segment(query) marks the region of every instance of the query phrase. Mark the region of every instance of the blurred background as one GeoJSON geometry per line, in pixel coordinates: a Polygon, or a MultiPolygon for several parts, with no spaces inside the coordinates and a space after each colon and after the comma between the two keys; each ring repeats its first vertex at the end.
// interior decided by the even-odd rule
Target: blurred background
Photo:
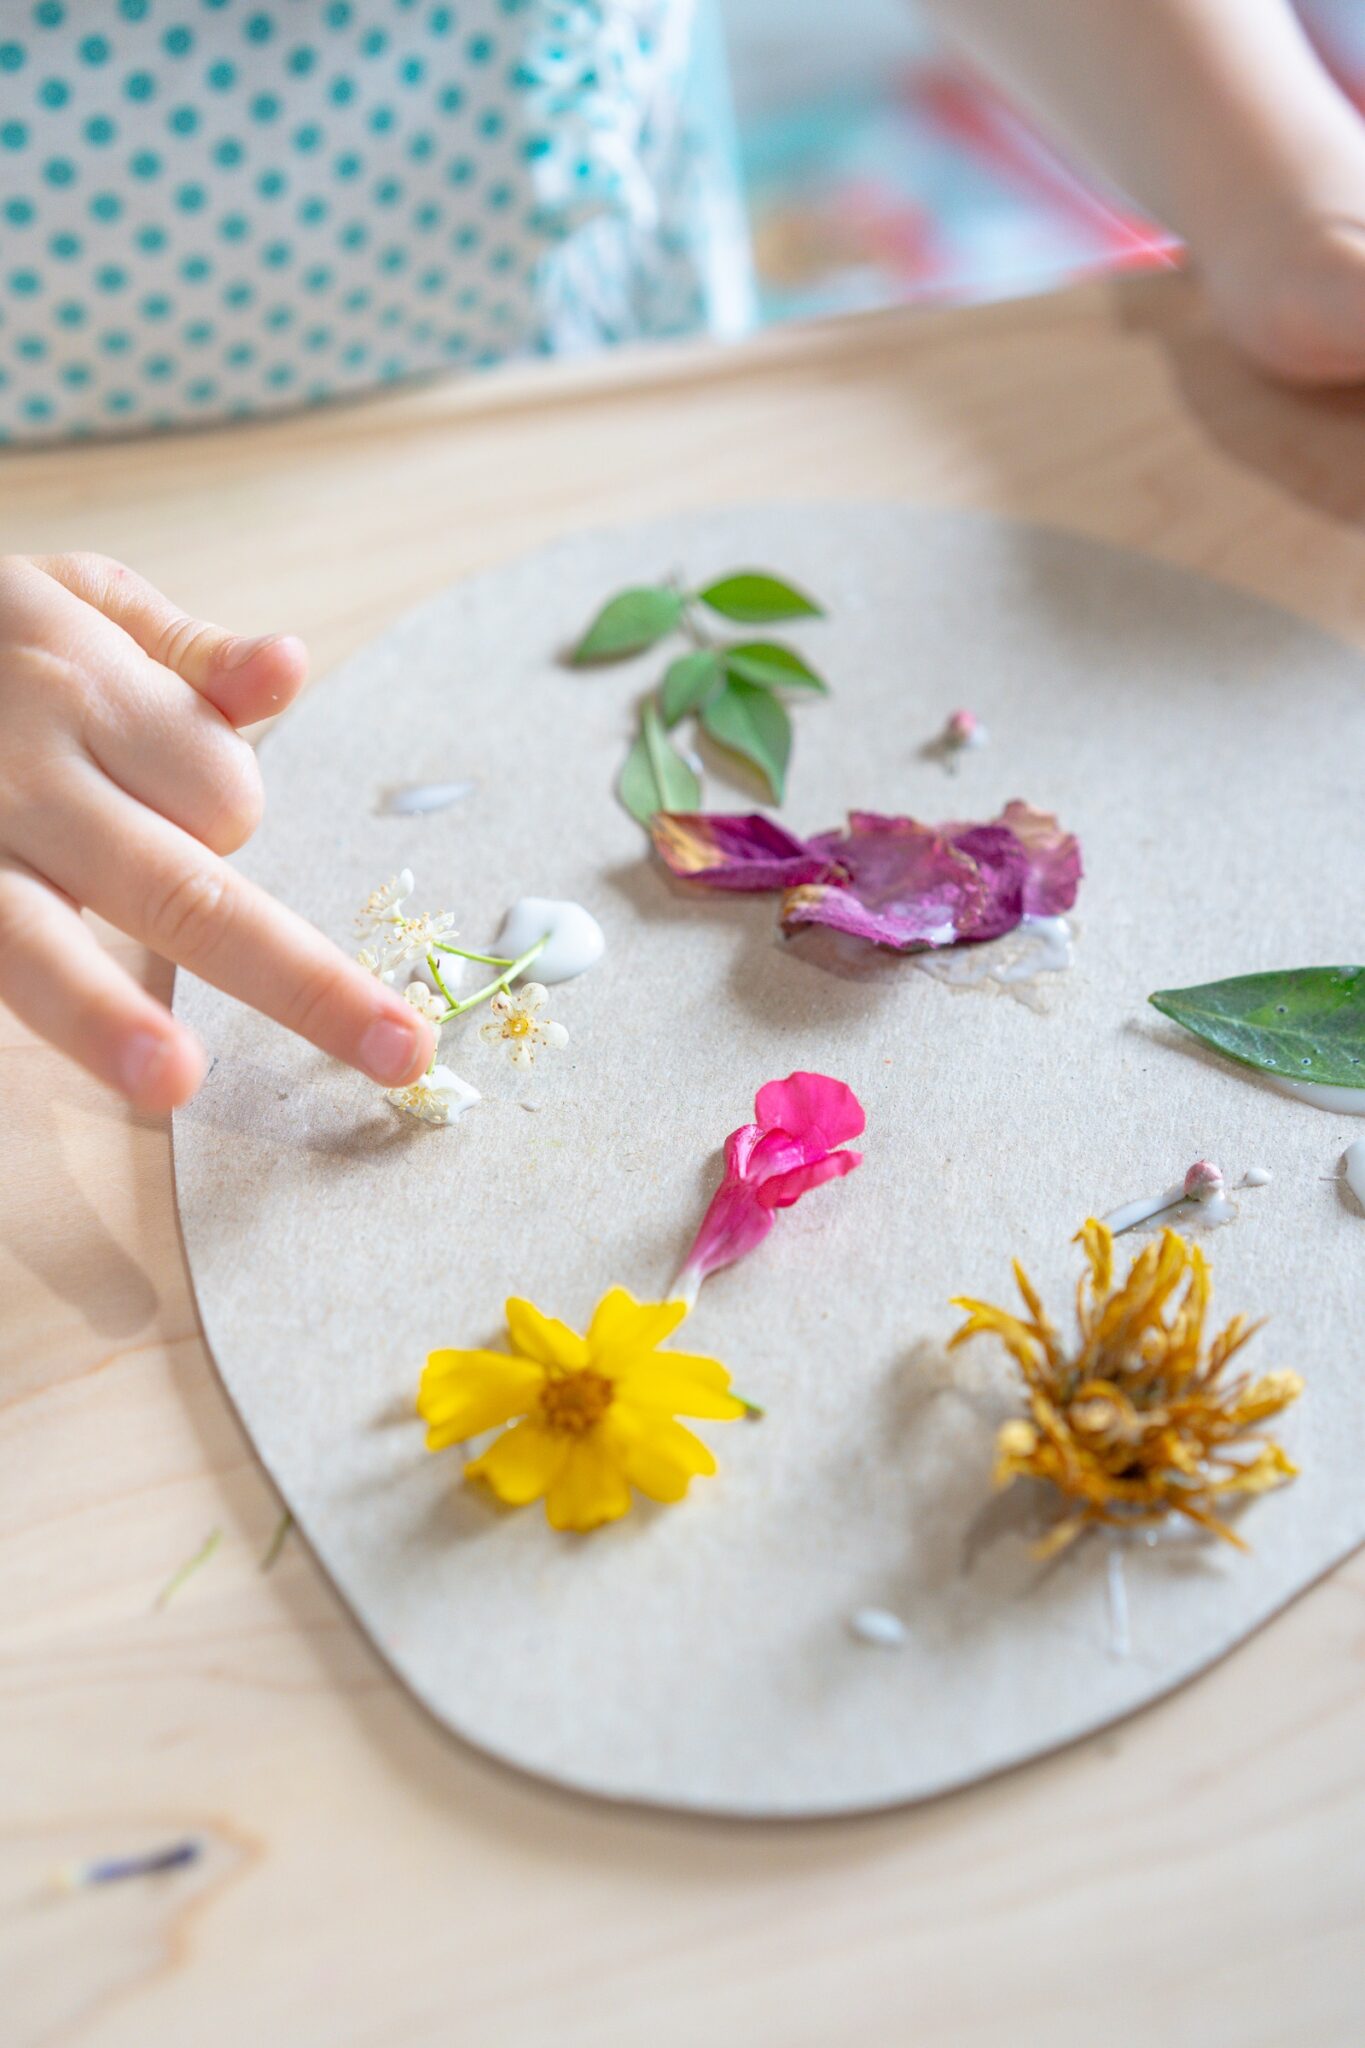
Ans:
{"type": "MultiPolygon", "coordinates": [[[[1163,266],[1178,245],[1067,161],[917,18],[911,0],[722,0],[743,169],[758,267],[761,318],[768,321],[880,306],[907,300],[967,301],[1037,292],[1096,271],[1163,266]]],[[[1357,104],[1365,108],[1365,4],[1360,0],[1304,0],[1299,11],[1320,52],[1357,104]]]]}

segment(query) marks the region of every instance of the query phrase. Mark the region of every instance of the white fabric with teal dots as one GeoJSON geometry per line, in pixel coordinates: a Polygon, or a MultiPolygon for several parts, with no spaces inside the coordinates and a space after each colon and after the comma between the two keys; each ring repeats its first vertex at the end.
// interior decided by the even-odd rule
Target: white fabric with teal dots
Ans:
{"type": "Polygon", "coordinates": [[[750,319],[747,251],[727,123],[723,62],[708,0],[273,0],[0,0],[0,441],[110,432],[238,416],[328,398],[437,368],[472,368],[527,349],[563,349],[702,326],[736,332],[750,319]]]}

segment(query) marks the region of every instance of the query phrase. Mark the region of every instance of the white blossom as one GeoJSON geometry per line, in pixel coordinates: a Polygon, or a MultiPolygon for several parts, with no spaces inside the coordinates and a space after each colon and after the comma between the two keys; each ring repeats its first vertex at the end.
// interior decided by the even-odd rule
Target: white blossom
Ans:
{"type": "Polygon", "coordinates": [[[390,985],[394,980],[394,970],[386,966],[383,956],[372,948],[367,947],[359,950],[355,956],[358,964],[377,979],[390,985]]]}
{"type": "Polygon", "coordinates": [[[412,870],[406,869],[372,892],[366,900],[356,918],[357,931],[363,936],[373,932],[377,927],[401,917],[403,903],[412,894],[415,884],[412,870]]]}
{"type": "Polygon", "coordinates": [[[402,917],[395,919],[383,932],[381,940],[383,966],[391,972],[414,961],[424,959],[442,943],[454,937],[454,914],[449,911],[436,914],[424,913],[413,918],[402,917]]]}
{"type": "Polygon", "coordinates": [[[481,1099],[480,1093],[444,1065],[436,1065],[418,1081],[404,1088],[386,1091],[386,1099],[392,1106],[424,1123],[435,1126],[447,1126],[481,1099]]]}
{"type": "Polygon", "coordinates": [[[445,1020],[448,1006],[445,1000],[423,982],[415,980],[407,985],[403,992],[405,1000],[418,1014],[438,1026],[445,1020]]]}
{"type": "Polygon", "coordinates": [[[490,1018],[481,1026],[480,1036],[486,1043],[503,1049],[515,1067],[526,1068],[532,1065],[538,1053],[548,1048],[561,1048],[568,1043],[568,1032],[563,1025],[538,1015],[548,1000],[546,988],[538,982],[527,982],[515,991],[500,991],[490,1002],[490,1018]]]}

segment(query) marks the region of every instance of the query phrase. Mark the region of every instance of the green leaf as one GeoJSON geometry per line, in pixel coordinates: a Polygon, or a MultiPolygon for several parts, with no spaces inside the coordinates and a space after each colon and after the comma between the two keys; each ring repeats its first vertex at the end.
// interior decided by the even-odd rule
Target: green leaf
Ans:
{"type": "Polygon", "coordinates": [[[681,758],[670,741],[652,699],[642,707],[641,730],[623,766],[618,785],[619,799],[638,821],[646,825],[659,810],[694,812],[700,807],[701,785],[693,769],[681,758]]]}
{"type": "Polygon", "coordinates": [[[687,713],[696,709],[717,692],[723,681],[720,658],[711,650],[698,650],[679,657],[666,671],[659,694],[659,700],[665,724],[672,728],[687,713]]]}
{"type": "Polygon", "coordinates": [[[775,642],[754,641],[734,645],[723,650],[727,674],[770,689],[798,688],[828,695],[828,685],[795,650],[775,642]]]}
{"type": "Polygon", "coordinates": [[[1365,966],[1335,966],[1255,974],[1182,989],[1158,991],[1148,998],[1157,1009],[1210,1045],[1238,1061],[1281,1078],[1365,1089],[1365,966]]]}
{"type": "Polygon", "coordinates": [[[647,649],[676,628],[681,617],[682,601],[678,593],[667,588],[639,587],[619,592],[602,607],[569,659],[576,665],[622,658],[647,649]]]}
{"type": "Polygon", "coordinates": [[[740,623],[761,624],[801,617],[823,616],[821,607],[797,589],[767,572],[751,570],[734,573],[718,580],[696,593],[699,599],[722,616],[740,623]]]}
{"type": "Polygon", "coordinates": [[[761,685],[730,677],[723,692],[704,707],[701,714],[703,726],[710,736],[751,762],[765,778],[775,801],[782,802],[792,741],[791,723],[785,707],[761,685]]]}

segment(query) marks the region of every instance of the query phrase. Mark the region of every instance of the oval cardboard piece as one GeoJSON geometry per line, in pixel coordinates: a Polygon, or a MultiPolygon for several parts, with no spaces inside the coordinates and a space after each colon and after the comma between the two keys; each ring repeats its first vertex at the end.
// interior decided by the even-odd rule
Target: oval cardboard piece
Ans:
{"type": "MultiPolygon", "coordinates": [[[[309,1541],[384,1657],[452,1731],[532,1773],[610,1798],[754,1817],[842,1813],[921,1798],[1048,1750],[1148,1702],[1217,1658],[1361,1540],[1365,1387],[1348,1337],[1358,1316],[1363,1225],[1328,1175],[1345,1142],[1339,1122],[1218,1059],[1147,1008],[1147,992],[1261,969],[1353,960],[1360,952],[1365,693],[1359,656],[1276,609],[1130,554],[973,514],[843,506],[729,511],[574,539],[455,588],[396,625],[291,711],[263,750],[269,812],[241,867],[343,942],[369,890],[411,865],[420,908],[454,908],[466,944],[483,951],[520,895],[581,900],[607,933],[606,958],[551,993],[572,1041],[525,1078],[478,1041],[477,1021],[447,1030],[441,1057],[486,1097],[448,1131],[400,1120],[372,1086],[206,986],[181,976],[176,1007],[215,1057],[206,1085],[174,1124],[179,1210],[206,1334],[234,1403],[309,1541]],[[1085,847],[1075,967],[1032,1006],[1001,988],[953,989],[891,955],[835,955],[777,937],[774,900],[689,892],[666,878],[612,794],[641,694],[661,676],[667,650],[590,672],[557,661],[607,594],[681,570],[695,583],[749,564],[774,569],[823,601],[829,616],[780,630],[832,683],[829,699],[800,699],[785,820],[801,832],[833,827],[850,807],[985,820],[1013,796],[1056,811],[1085,847]],[[1026,1497],[991,1494],[992,1434],[1018,1392],[988,1348],[944,1355],[955,1292],[1007,1300],[1018,1255],[1060,1318],[1068,1316],[1081,1220],[1177,1179],[1194,1158],[1273,1168],[1273,1184],[1241,1192],[1237,1220],[1209,1237],[1219,1315],[1269,1316],[1248,1362],[1299,1369],[1308,1389],[1280,1431],[1303,1476],[1244,1517],[1251,1556],[1203,1542],[1128,1548],[1125,1655],[1099,1539],[1043,1568],[1029,1550],[1026,1497]],[[579,1328],[613,1282],[649,1298],[666,1290],[718,1175],[719,1146],[765,1080],[804,1067],[851,1082],[868,1110],[863,1168],[784,1214],[760,1252],[707,1284],[679,1342],[723,1358],[764,1422],[702,1427],[721,1463],[680,1507],[640,1509],[586,1539],[555,1535],[538,1508],[507,1513],[462,1481],[459,1452],[427,1455],[412,1401],[428,1349],[500,1342],[503,1297],[520,1293],[579,1328]],[[472,785],[462,804],[419,816],[376,815],[384,789],[451,777],[472,785]],[[992,735],[950,778],[932,744],[955,706],[971,706],[992,735]],[[849,1622],[875,1608],[905,1624],[899,1648],[868,1647],[849,1622]]],[[[709,808],[754,807],[740,767],[707,757],[709,808]]]]}

